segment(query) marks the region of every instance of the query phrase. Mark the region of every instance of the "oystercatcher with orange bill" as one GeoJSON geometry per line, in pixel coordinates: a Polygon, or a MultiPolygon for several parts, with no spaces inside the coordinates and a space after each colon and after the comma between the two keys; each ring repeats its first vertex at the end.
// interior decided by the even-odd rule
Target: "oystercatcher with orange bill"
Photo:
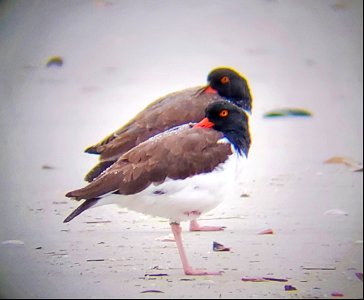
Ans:
{"type": "Polygon", "coordinates": [[[243,157],[248,155],[251,139],[249,129],[249,119],[245,111],[229,101],[217,101],[209,105],[206,109],[205,118],[197,124],[187,124],[179,126],[157,135],[139,144],[124,154],[109,168],[85,187],[69,192],[65,196],[78,200],[86,199],[83,203],[70,214],[63,222],[68,222],[89,208],[109,204],[117,204],[122,207],[149,215],[168,218],[173,232],[184,270],[185,275],[216,275],[221,273],[193,269],[188,262],[182,241],[180,222],[194,219],[200,215],[216,207],[235,188],[239,162],[243,157]]]}
{"type": "MultiPolygon", "coordinates": [[[[243,75],[231,68],[225,67],[221,67],[211,70],[207,77],[207,85],[195,87],[169,94],[153,102],[126,124],[96,144],[86,149],[85,152],[100,155],[100,162],[89,171],[85,178],[89,183],[114,163],[119,157],[140,143],[157,134],[163,132],[176,126],[192,122],[197,122],[203,118],[205,109],[209,103],[219,101],[225,99],[234,103],[251,114],[252,106],[252,97],[248,82],[243,75]]],[[[220,226],[201,226],[195,219],[190,222],[189,231],[217,231],[222,230],[226,227],[220,226]]]]}
{"type": "Polygon", "coordinates": [[[100,162],[85,176],[85,180],[90,182],[94,179],[110,166],[123,154],[140,143],[157,134],[165,131],[176,126],[192,122],[198,122],[203,118],[205,108],[211,103],[216,101],[227,100],[232,102],[250,113],[252,108],[252,98],[248,82],[243,76],[233,69],[232,68],[216,68],[209,73],[207,79],[208,85],[196,87],[169,94],[153,102],[149,105],[126,124],[106,137],[98,143],[87,148],[84,152],[100,155],[100,162]]]}

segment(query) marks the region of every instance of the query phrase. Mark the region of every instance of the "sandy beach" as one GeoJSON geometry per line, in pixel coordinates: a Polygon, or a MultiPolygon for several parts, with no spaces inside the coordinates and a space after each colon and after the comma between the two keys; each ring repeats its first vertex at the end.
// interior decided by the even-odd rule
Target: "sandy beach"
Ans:
{"type": "Polygon", "coordinates": [[[0,96],[1,170],[0,191],[2,207],[0,211],[0,298],[12,299],[93,298],[137,298],[334,299],[363,299],[363,293],[363,51],[363,1],[264,0],[168,1],[150,0],[30,1],[1,1],[0,6],[0,96]],[[170,92],[205,83],[208,72],[216,66],[231,66],[246,76],[254,96],[254,108],[250,120],[253,143],[241,177],[237,183],[239,192],[199,219],[202,224],[227,226],[222,232],[189,232],[187,223],[183,224],[185,245],[192,266],[225,272],[220,276],[184,276],[175,243],[159,239],[170,234],[169,221],[142,215],[114,206],[91,209],[65,225],[62,220],[78,205],[64,196],[66,192],[84,185],[83,176],[97,161],[97,157],[82,152],[85,148],[95,143],[125,123],[152,101],[170,92]],[[263,117],[266,112],[284,108],[301,108],[313,114],[307,117],[263,117]],[[231,251],[213,252],[213,241],[228,247],[231,251]],[[47,67],[47,60],[58,55],[64,63],[47,67]],[[339,157],[336,163],[324,163],[333,157],[339,157]]]}

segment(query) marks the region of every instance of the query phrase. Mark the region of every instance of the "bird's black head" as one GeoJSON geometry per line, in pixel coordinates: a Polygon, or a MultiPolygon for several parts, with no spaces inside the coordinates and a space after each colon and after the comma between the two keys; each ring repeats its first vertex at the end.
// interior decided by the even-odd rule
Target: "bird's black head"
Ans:
{"type": "Polygon", "coordinates": [[[209,73],[207,78],[208,86],[216,90],[219,95],[224,98],[234,103],[248,112],[251,113],[252,107],[252,98],[247,80],[244,77],[234,70],[229,68],[216,68],[209,73]]]}
{"type": "Polygon", "coordinates": [[[227,139],[232,143],[240,155],[243,152],[247,157],[250,148],[251,140],[249,128],[249,119],[245,111],[240,108],[236,105],[228,101],[218,101],[212,103],[208,105],[205,111],[206,118],[197,125],[199,127],[208,127],[222,132],[227,139]]]}

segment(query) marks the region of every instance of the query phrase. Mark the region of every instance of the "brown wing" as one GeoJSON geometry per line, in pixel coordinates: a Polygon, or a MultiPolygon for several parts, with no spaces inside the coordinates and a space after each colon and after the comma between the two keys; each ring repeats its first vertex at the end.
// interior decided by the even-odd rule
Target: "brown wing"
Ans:
{"type": "Polygon", "coordinates": [[[212,129],[200,128],[195,128],[187,125],[177,130],[161,134],[137,146],[125,154],[105,172],[84,188],[70,192],[65,196],[72,197],[78,200],[96,198],[108,193],[117,191],[121,194],[127,195],[136,193],[141,191],[153,183],[162,183],[166,178],[179,179],[183,179],[198,174],[211,171],[227,159],[230,154],[232,154],[230,144],[216,142],[223,137],[222,133],[212,129]]]}
{"type": "Polygon", "coordinates": [[[195,87],[170,94],[153,102],[125,125],[107,137],[97,144],[85,150],[87,152],[101,155],[100,161],[116,160],[123,154],[140,143],[155,135],[173,127],[187,123],[200,121],[204,116],[204,110],[211,101],[221,99],[218,95],[199,93],[200,87],[195,87]]]}

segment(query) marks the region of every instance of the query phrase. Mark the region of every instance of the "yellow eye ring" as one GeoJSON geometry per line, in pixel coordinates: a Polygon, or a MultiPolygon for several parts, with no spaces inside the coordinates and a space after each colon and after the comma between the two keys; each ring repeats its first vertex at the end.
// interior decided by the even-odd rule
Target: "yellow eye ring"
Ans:
{"type": "Polygon", "coordinates": [[[226,84],[230,82],[230,80],[228,76],[224,76],[220,79],[221,83],[226,84]]]}
{"type": "Polygon", "coordinates": [[[224,118],[228,116],[229,113],[228,110],[225,109],[223,110],[219,113],[219,116],[224,118]]]}

